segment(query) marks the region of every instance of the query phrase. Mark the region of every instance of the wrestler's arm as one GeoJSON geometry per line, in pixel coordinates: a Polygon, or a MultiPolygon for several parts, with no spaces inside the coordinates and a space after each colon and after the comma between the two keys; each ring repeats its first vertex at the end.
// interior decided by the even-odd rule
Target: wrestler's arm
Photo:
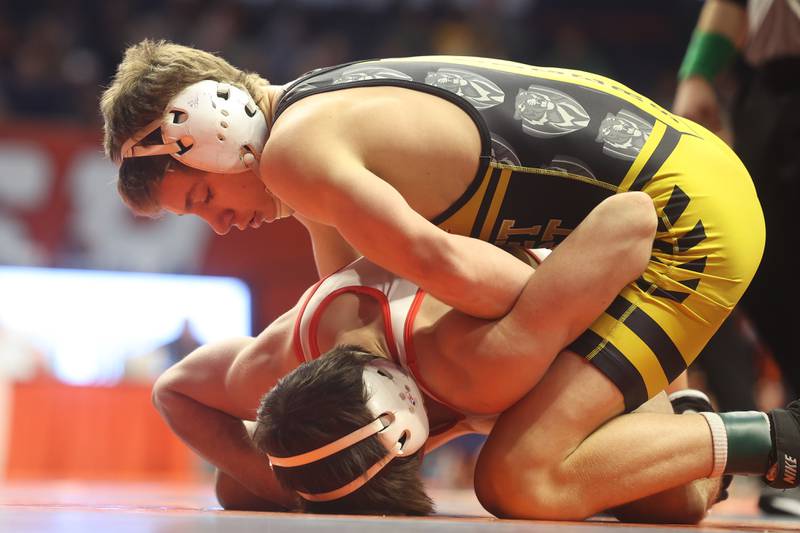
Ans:
{"type": "Polygon", "coordinates": [[[591,325],[604,311],[623,288],[642,274],[650,258],[656,225],[655,211],[651,198],[644,193],[633,192],[615,195],[601,202],[578,226],[537,268],[514,307],[507,315],[496,321],[483,321],[455,312],[448,313],[437,324],[435,336],[440,356],[426,361],[440,385],[443,398],[457,406],[475,412],[497,413],[508,408],[537,383],[557,354],[591,325]]]}
{"type": "Polygon", "coordinates": [[[476,239],[450,234],[440,229],[413,210],[398,191],[367,168],[349,148],[333,139],[328,139],[323,143],[303,143],[325,147],[311,155],[306,151],[298,151],[296,142],[274,140],[262,158],[262,174],[269,177],[268,185],[272,191],[304,217],[337,229],[347,242],[375,263],[417,284],[444,302],[471,315],[490,318],[504,315],[513,305],[531,273],[530,269],[509,255],[490,244],[476,239]]]}
{"type": "Polygon", "coordinates": [[[238,338],[202,346],[165,372],[156,382],[153,389],[153,402],[172,430],[197,453],[218,468],[217,493],[220,503],[226,508],[261,510],[282,510],[290,507],[295,496],[279,486],[265,456],[255,448],[242,420],[255,420],[260,398],[288,369],[287,361],[263,356],[254,361],[259,342],[251,338],[238,338]]]}
{"type": "MultiPolygon", "coordinates": [[[[714,132],[724,131],[720,115],[720,104],[712,81],[698,74],[684,76],[678,84],[673,105],[673,112],[699,123],[714,132]]],[[[727,0],[705,0],[695,31],[718,35],[728,40],[740,49],[746,37],[747,27],[746,2],[727,0]]],[[[698,61],[706,64],[715,62],[714,51],[702,50],[698,61]],[[711,53],[707,58],[702,55],[711,53]]],[[[728,139],[727,131],[722,137],[728,139]]]]}
{"type": "Polygon", "coordinates": [[[305,226],[309,234],[311,240],[315,262],[319,277],[323,278],[336,272],[359,258],[360,254],[348,243],[340,235],[336,228],[312,221],[295,212],[294,217],[305,226]]]}

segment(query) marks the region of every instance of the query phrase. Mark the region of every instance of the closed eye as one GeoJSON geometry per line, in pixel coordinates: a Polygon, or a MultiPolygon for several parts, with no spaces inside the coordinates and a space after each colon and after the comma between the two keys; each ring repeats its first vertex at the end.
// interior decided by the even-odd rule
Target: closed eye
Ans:
{"type": "Polygon", "coordinates": [[[206,184],[196,183],[187,194],[184,207],[184,212],[190,212],[198,206],[203,205],[203,206],[208,205],[214,196],[214,195],[210,187],[206,184]],[[205,186],[205,192],[203,195],[202,187],[205,186]]]}

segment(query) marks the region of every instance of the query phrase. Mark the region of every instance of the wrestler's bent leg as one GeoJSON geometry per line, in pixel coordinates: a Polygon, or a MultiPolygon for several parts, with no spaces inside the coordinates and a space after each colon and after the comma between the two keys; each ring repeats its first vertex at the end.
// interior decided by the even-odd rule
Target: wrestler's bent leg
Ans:
{"type": "MultiPolygon", "coordinates": [[[[696,523],[704,518],[708,510],[718,498],[722,478],[703,478],[614,508],[609,511],[620,520],[625,522],[696,523]]],[[[669,414],[673,413],[673,407],[665,393],[661,393],[636,409],[635,413],[662,413],[669,414]]]]}
{"type": "MultiPolygon", "coordinates": [[[[602,511],[657,494],[707,476],[713,468],[713,453],[709,428],[702,416],[689,414],[633,413],[620,416],[624,408],[622,393],[606,376],[580,356],[567,351],[560,353],[540,383],[521,400],[499,418],[482,451],[476,468],[475,487],[479,499],[486,509],[500,517],[544,519],[583,519],[602,511]]],[[[713,499],[713,486],[703,497],[683,500],[696,507],[675,510],[676,515],[657,517],[670,522],[695,521],[703,516],[707,502],[713,499]]]]}

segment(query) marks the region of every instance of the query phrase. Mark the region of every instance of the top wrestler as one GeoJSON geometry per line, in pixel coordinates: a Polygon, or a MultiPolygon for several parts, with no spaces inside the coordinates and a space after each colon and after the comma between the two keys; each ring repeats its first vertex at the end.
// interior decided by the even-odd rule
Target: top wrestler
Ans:
{"type": "Polygon", "coordinates": [[[242,229],[295,211],[309,226],[321,276],[337,270],[353,256],[345,240],[366,257],[470,315],[494,318],[510,309],[528,278],[528,271],[508,254],[492,253],[492,244],[547,248],[561,241],[602,199],[624,191],[643,191],[653,199],[659,220],[652,258],[643,276],[622,291],[619,301],[571,346],[617,384],[629,411],[677,377],[696,356],[739,299],[755,272],[763,249],[763,219],[750,176],[729,148],[701,126],[676,116],[612,80],[581,72],[527,66],[504,61],[458,57],[432,57],[370,61],[317,70],[285,86],[275,86],[206,52],[172,44],[145,41],[129,49],[102,101],[108,155],[121,164],[118,187],[127,204],[140,213],[167,211],[199,215],[222,234],[235,225],[242,229]],[[257,159],[262,181],[247,171],[244,162],[257,159]]]}
{"type": "MultiPolygon", "coordinates": [[[[235,225],[241,229],[294,212],[309,228],[320,274],[331,273],[348,262],[353,247],[378,264],[415,283],[439,299],[473,316],[500,317],[512,307],[530,277],[527,268],[487,243],[555,246],[602,200],[624,191],[643,191],[654,203],[659,222],[652,255],[644,274],[626,287],[602,316],[569,347],[592,362],[595,371],[608,382],[601,405],[605,419],[634,409],[677,377],[696,356],[739,299],[754,274],[763,249],[763,217],[748,173],[727,146],[702,127],[672,114],[620,84],[589,73],[522,65],[505,61],[458,57],[431,57],[369,61],[316,70],[285,86],[270,85],[257,75],[243,72],[212,54],[174,44],[145,41],[129,49],[102,101],[108,155],[120,164],[119,189],[127,204],[140,214],[162,210],[199,215],[222,234],[235,225]]],[[[588,294],[571,303],[583,306],[588,294]]]]}

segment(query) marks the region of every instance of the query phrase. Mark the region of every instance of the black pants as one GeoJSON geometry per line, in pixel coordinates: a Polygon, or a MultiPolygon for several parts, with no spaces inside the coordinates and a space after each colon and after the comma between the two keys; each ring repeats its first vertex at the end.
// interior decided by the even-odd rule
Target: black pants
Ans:
{"type": "Polygon", "coordinates": [[[800,270],[794,260],[800,240],[800,56],[772,62],[763,68],[755,71],[743,85],[732,112],[735,140],[735,149],[754,179],[766,220],[766,248],[760,268],[743,299],[743,304],[766,344],[771,348],[789,387],[796,393],[800,393],[800,355],[795,334],[800,332],[800,280],[794,279],[800,270]]]}

